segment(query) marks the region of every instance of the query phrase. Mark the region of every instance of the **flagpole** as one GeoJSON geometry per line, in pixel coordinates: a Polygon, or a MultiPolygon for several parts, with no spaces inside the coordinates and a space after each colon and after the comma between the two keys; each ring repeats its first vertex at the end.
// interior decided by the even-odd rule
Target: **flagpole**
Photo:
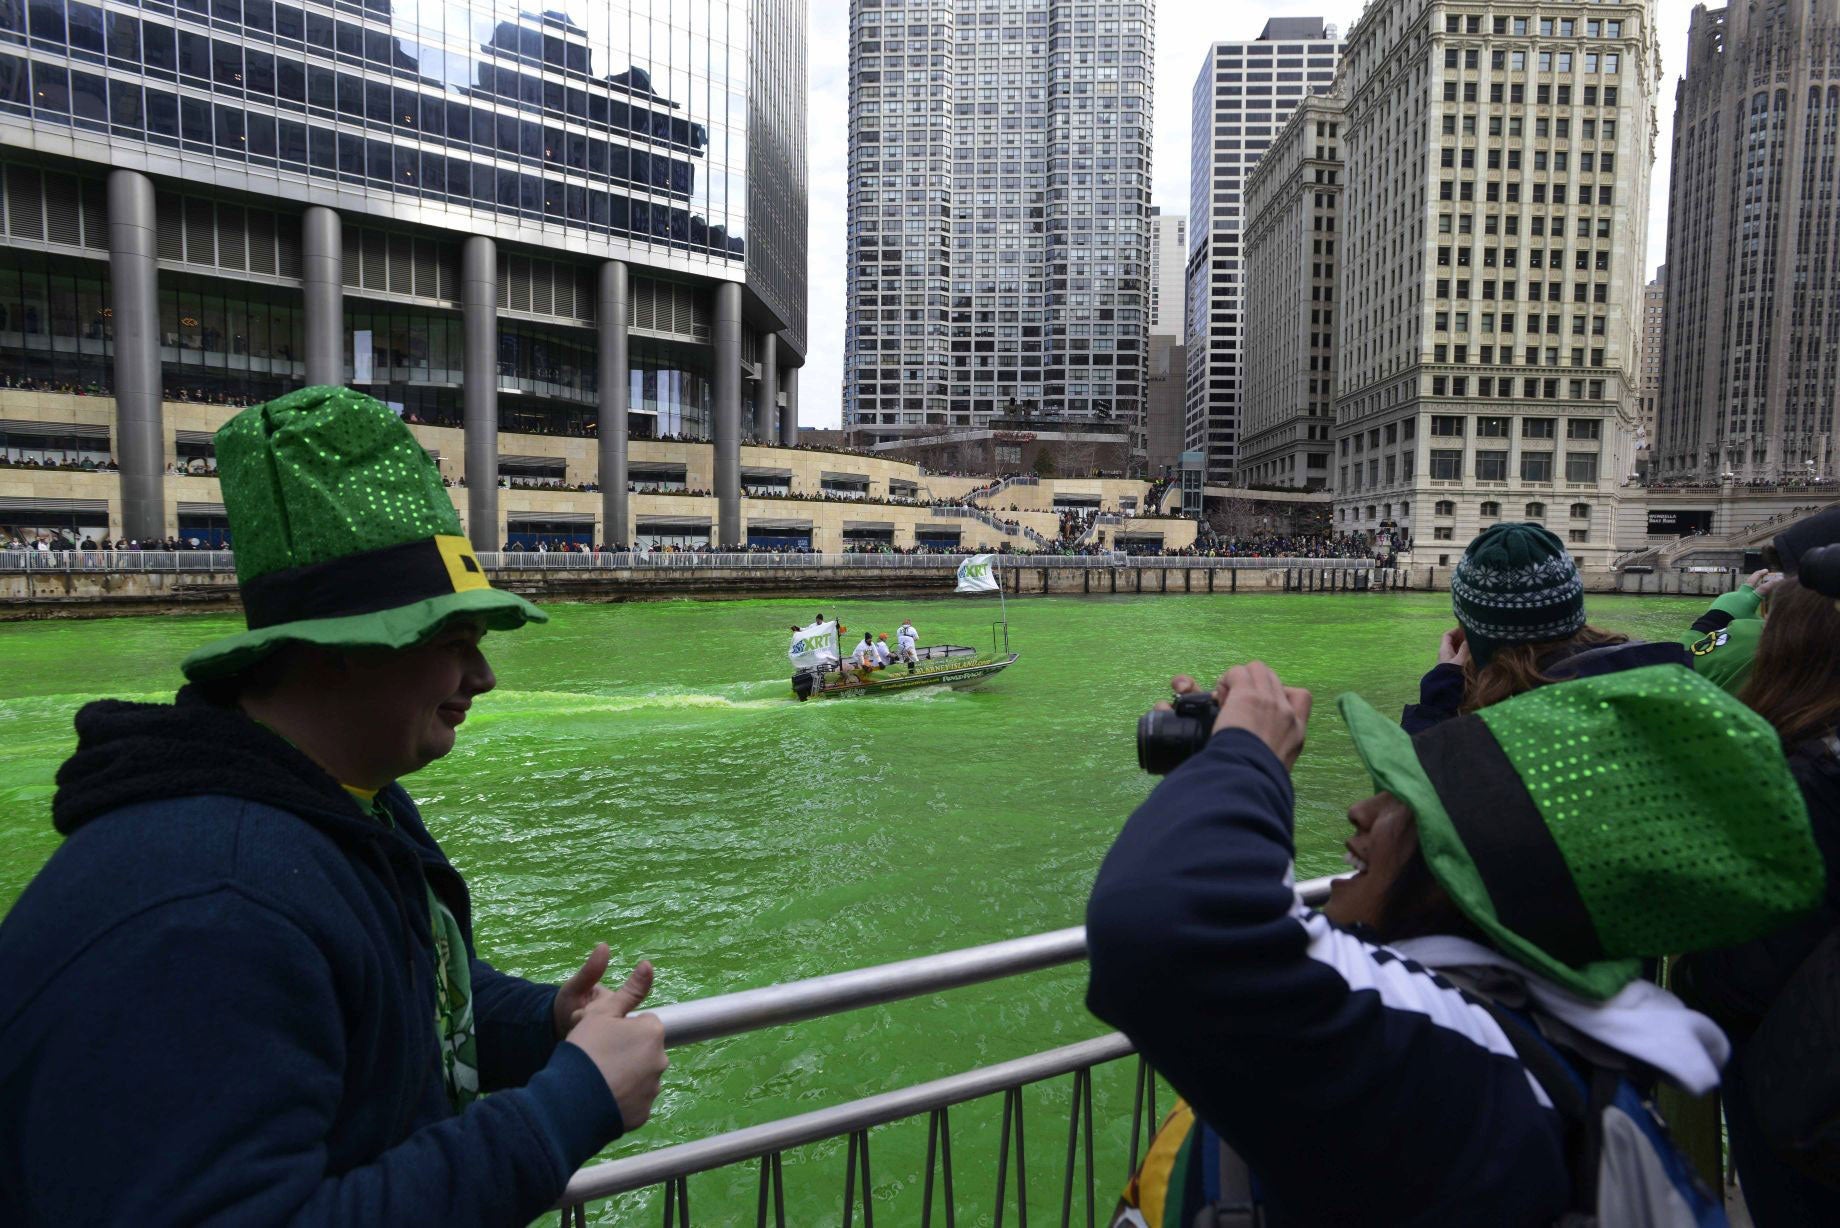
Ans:
{"type": "Polygon", "coordinates": [[[1006,656],[1010,652],[1007,630],[1007,621],[1006,602],[1000,568],[996,564],[996,559],[1001,556],[993,556],[993,571],[996,575],[1002,615],[1004,644],[1004,652],[1006,656]]]}

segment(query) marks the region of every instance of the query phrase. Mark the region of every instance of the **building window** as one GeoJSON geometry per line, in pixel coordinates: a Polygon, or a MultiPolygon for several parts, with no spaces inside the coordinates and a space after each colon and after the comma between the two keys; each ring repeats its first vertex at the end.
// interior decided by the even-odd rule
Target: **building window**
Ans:
{"type": "Polygon", "coordinates": [[[1461,437],[1464,433],[1464,417],[1454,415],[1433,415],[1432,420],[1432,435],[1438,437],[1461,437]]]}
{"type": "Polygon", "coordinates": [[[1477,419],[1476,435],[1480,438],[1507,438],[1509,434],[1509,419],[1505,417],[1493,416],[1484,416],[1477,419]]]}
{"type": "Polygon", "coordinates": [[[1598,441],[1601,437],[1601,421],[1594,419],[1568,419],[1566,439],[1576,441],[1598,441]]]}
{"type": "Polygon", "coordinates": [[[1570,542],[1577,543],[1585,543],[1589,541],[1589,529],[1571,529],[1568,533],[1568,538],[1570,542]]]}
{"type": "Polygon", "coordinates": [[[1454,529],[1449,526],[1438,526],[1433,529],[1434,536],[1434,540],[1441,541],[1450,541],[1454,539],[1454,529]]]}
{"type": "Polygon", "coordinates": [[[1498,451],[1477,451],[1476,456],[1476,477],[1477,481],[1506,482],[1508,472],[1508,453],[1504,450],[1498,451]]]}
{"type": "Polygon", "coordinates": [[[1548,452],[1526,452],[1521,455],[1520,476],[1522,481],[1545,483],[1552,481],[1552,454],[1548,452]]]}
{"type": "Polygon", "coordinates": [[[1458,450],[1433,450],[1430,454],[1430,477],[1434,480],[1446,480],[1453,481],[1460,480],[1463,454],[1458,450]]]}
{"type": "Polygon", "coordinates": [[[1525,518],[1529,520],[1539,520],[1544,518],[1546,508],[1544,503],[1535,501],[1526,503],[1524,510],[1525,518]]]}
{"type": "Polygon", "coordinates": [[[1483,519],[1499,519],[1501,512],[1500,502],[1492,501],[1483,501],[1478,512],[1483,519]]]}
{"type": "Polygon", "coordinates": [[[1566,456],[1566,481],[1571,482],[1596,482],[1598,477],[1599,454],[1595,452],[1584,453],[1568,452],[1566,456]]]}
{"type": "Polygon", "coordinates": [[[1523,418],[1522,423],[1522,438],[1527,439],[1553,439],[1555,435],[1556,420],[1552,418],[1523,418]]]}
{"type": "Polygon", "coordinates": [[[1454,501],[1448,500],[1440,500],[1435,503],[1434,508],[1434,514],[1438,516],[1454,516],[1455,512],[1455,505],[1454,501]]]}
{"type": "Polygon", "coordinates": [[[1589,519],[1591,512],[1591,506],[1587,503],[1577,502],[1570,505],[1570,516],[1574,519],[1589,519]]]}

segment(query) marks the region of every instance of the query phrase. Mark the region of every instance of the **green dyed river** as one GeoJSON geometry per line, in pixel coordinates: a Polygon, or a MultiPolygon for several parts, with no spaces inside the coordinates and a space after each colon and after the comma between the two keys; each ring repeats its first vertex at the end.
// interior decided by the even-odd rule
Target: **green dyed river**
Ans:
{"type": "MultiPolygon", "coordinates": [[[[1447,595],[1027,598],[1009,607],[1018,664],[974,692],[931,691],[800,704],[790,700],[784,629],[821,609],[857,630],[889,631],[911,616],[927,643],[989,644],[995,604],[964,597],[919,601],[758,601],[550,607],[551,624],[487,640],[500,686],[477,702],[454,754],[408,782],[436,835],[472,885],[480,953],[505,970],[560,980],[603,938],[626,963],[648,956],[659,968],[655,1002],[682,1000],[1078,924],[1098,860],[1152,782],[1135,767],[1134,721],[1176,671],[1207,675],[1254,657],[1318,696],[1298,777],[1298,877],[1339,871],[1345,807],[1368,792],[1331,701],[1352,688],[1391,712],[1410,699],[1450,620],[1447,595]]],[[[676,1051],[652,1125],[607,1153],[620,1155],[804,1111],[1087,1038],[1103,1030],[1082,1008],[1083,973],[1068,969],[676,1051]]],[[[0,913],[7,909],[57,844],[48,816],[55,769],[72,747],[71,714],[91,697],[165,698],[187,650],[240,624],[220,616],[0,625],[0,913]]],[[[1000,1097],[953,1112],[959,1223],[990,1222],[1000,1097]]],[[[873,1134],[875,1211],[888,1224],[919,1223],[925,1120],[873,1134]]],[[[1026,1094],[1030,1209],[1058,1211],[1070,1081],[1063,1078],[1026,1094]]],[[[842,1211],[843,1145],[806,1148],[786,1158],[790,1223],[829,1221],[842,1211]]],[[[1130,1112],[1130,1066],[1118,1062],[1096,1076],[1101,1217],[1118,1193],[1130,1112]]],[[[1591,598],[1592,622],[1648,639],[1688,626],[1700,600],[1591,598]]],[[[692,1179],[697,1222],[753,1222],[753,1167],[692,1179]]],[[[659,1200],[647,1192],[599,1208],[599,1222],[656,1222],[659,1200]]]]}

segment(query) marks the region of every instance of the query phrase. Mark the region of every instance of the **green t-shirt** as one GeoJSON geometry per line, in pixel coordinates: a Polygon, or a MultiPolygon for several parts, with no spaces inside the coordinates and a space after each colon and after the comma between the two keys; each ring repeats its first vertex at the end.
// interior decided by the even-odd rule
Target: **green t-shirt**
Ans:
{"type": "Polygon", "coordinates": [[[1700,623],[1720,623],[1709,631],[1690,630],[1677,641],[1689,650],[1696,671],[1729,693],[1736,694],[1748,678],[1764,623],[1757,615],[1762,599],[1748,584],[1717,598],[1700,623]]]}
{"type": "MultiPolygon", "coordinates": [[[[436,999],[434,1021],[447,1096],[456,1113],[462,1110],[479,1095],[477,1047],[469,957],[461,928],[454,914],[425,882],[435,953],[436,999]]],[[[373,818],[393,830],[394,820],[377,793],[347,785],[345,789],[363,804],[373,818]]]]}

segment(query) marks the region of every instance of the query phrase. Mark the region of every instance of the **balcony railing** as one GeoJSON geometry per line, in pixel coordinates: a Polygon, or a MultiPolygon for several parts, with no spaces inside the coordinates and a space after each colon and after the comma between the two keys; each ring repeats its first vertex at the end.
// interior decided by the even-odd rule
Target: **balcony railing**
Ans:
{"type": "MultiPolygon", "coordinates": [[[[1065,1228],[1075,1223],[1076,1203],[1087,1226],[1110,1211],[1099,1205],[1093,1129],[1092,1078],[1093,1068],[1131,1056],[1135,1050],[1123,1035],[1110,1033],[1025,1057],[584,1168],[572,1176],[560,1204],[562,1228],[585,1225],[588,1204],[646,1188],[661,1190],[665,1228],[690,1228],[689,1178],[736,1165],[759,1164],[754,1222],[760,1228],[786,1226],[783,1156],[794,1149],[835,1139],[848,1139],[842,1194],[843,1222],[848,1228],[860,1206],[866,1228],[873,1228],[871,1131],[926,1116],[927,1144],[920,1224],[929,1228],[936,1214],[950,1228],[956,1221],[955,1189],[962,1189],[951,1151],[950,1109],[998,1093],[1004,1097],[1000,1141],[994,1161],[994,1222],[1000,1228],[1013,1194],[1018,1224],[1027,1224],[1026,1134],[1020,1090],[1027,1085],[1073,1075],[1058,1223],[1065,1228]]],[[[668,1048],[681,1047],[1076,963],[1086,957],[1084,927],[1073,928],[657,1008],[668,1048]]],[[[1155,1077],[1141,1061],[1136,1075],[1130,1149],[1110,1188],[1121,1188],[1158,1123],[1155,1077]]],[[[1312,907],[1326,901],[1332,877],[1299,883],[1298,896],[1312,907]]],[[[747,1221],[743,1207],[721,1207],[710,1221],[732,1225],[747,1221]]]]}

